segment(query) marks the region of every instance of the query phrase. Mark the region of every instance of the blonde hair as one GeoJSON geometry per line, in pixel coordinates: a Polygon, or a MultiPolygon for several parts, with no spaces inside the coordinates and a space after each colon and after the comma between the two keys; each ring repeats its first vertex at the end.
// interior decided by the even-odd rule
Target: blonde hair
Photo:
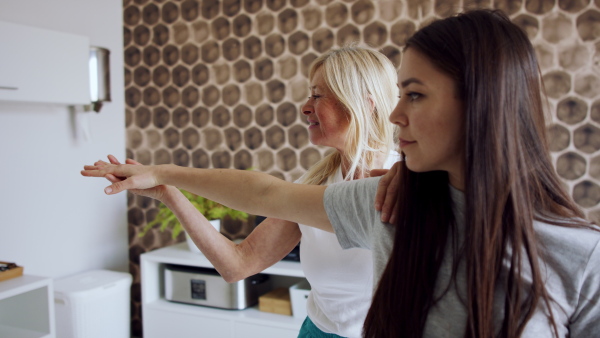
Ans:
{"type": "Polygon", "coordinates": [[[302,183],[319,185],[334,173],[344,160],[350,164],[344,179],[349,180],[354,179],[357,173],[368,174],[379,154],[394,149],[394,126],[389,121],[389,116],[397,103],[399,92],[397,84],[397,74],[395,68],[387,57],[381,53],[370,48],[353,45],[349,45],[337,49],[333,49],[317,58],[310,67],[309,79],[313,78],[317,70],[322,69],[322,73],[326,83],[344,108],[350,122],[345,143],[346,152],[342,155],[339,151],[335,151],[325,157],[311,167],[303,177],[302,183]]]}

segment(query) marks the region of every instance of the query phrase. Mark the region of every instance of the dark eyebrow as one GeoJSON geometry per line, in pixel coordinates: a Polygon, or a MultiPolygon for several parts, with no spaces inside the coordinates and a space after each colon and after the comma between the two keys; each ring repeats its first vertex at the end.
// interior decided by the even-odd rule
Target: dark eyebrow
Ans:
{"type": "Polygon", "coordinates": [[[408,86],[409,84],[414,83],[422,85],[424,85],[423,82],[418,79],[414,78],[410,78],[401,82],[401,87],[404,88],[408,86]]]}

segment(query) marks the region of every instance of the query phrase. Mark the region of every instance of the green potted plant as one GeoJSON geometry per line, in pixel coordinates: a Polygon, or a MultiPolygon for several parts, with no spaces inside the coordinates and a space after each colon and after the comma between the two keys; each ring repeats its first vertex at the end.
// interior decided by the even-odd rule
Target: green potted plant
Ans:
{"type": "MultiPolygon", "coordinates": [[[[244,221],[248,219],[248,214],[244,212],[232,209],[221,204],[205,198],[180,189],[184,196],[199,210],[201,214],[205,216],[218,232],[220,229],[221,220],[228,216],[233,220],[240,220],[244,221]]],[[[158,208],[158,212],[155,218],[144,227],[137,236],[142,237],[151,229],[160,224],[160,231],[164,231],[168,228],[171,228],[173,239],[177,238],[184,229],[174,213],[165,205],[161,203],[158,208]]],[[[200,252],[187,233],[186,234],[186,240],[191,251],[200,252]]]]}

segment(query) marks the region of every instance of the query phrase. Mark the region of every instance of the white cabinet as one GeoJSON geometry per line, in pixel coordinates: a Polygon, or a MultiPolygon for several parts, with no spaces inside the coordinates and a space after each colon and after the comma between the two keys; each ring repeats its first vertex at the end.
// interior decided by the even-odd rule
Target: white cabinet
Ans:
{"type": "Polygon", "coordinates": [[[70,104],[75,105],[91,103],[89,76],[89,57],[90,49],[89,38],[82,36],[0,21],[0,100],[11,101],[70,104]]]}
{"type": "Polygon", "coordinates": [[[51,338],[55,337],[55,325],[52,278],[40,277],[28,275],[18,277],[0,282],[0,337],[23,338],[51,338]]]}
{"type": "MultiPolygon", "coordinates": [[[[296,338],[304,318],[300,318],[263,312],[254,307],[243,310],[226,310],[171,302],[166,300],[164,296],[164,280],[163,276],[165,264],[173,264],[197,267],[212,267],[211,263],[203,255],[189,251],[185,242],[142,254],[141,259],[142,310],[144,338],[176,337],[181,338],[191,337],[198,338],[206,337],[215,338],[270,338],[296,338]]],[[[288,287],[303,279],[304,275],[298,262],[281,261],[261,272],[270,275],[274,287],[288,287]]]]}

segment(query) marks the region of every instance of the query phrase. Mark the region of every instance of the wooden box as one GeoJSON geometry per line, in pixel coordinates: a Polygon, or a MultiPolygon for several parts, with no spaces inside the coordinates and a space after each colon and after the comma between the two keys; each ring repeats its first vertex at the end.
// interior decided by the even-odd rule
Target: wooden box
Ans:
{"type": "MultiPolygon", "coordinates": [[[[23,267],[19,266],[3,271],[0,271],[0,281],[2,281],[13,278],[17,277],[22,276],[23,272],[23,267]]],[[[5,262],[0,261],[0,264],[7,264],[9,263],[5,262]]]]}
{"type": "Polygon", "coordinates": [[[290,297],[289,288],[277,288],[259,297],[259,310],[262,311],[291,316],[292,314],[290,297]]]}

